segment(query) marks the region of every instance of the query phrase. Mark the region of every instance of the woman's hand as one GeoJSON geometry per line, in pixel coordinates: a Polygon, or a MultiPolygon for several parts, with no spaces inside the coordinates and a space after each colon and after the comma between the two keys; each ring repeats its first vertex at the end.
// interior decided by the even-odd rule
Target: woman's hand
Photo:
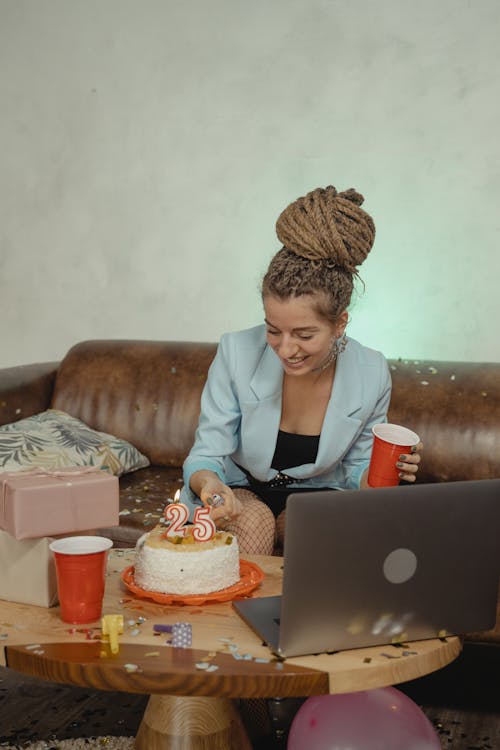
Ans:
{"type": "Polygon", "coordinates": [[[399,479],[409,482],[415,482],[416,476],[421,458],[419,451],[423,450],[423,445],[421,442],[416,446],[415,446],[409,454],[401,454],[397,463],[396,466],[399,472],[399,479]]]}
{"type": "Polygon", "coordinates": [[[210,508],[210,516],[219,528],[224,528],[226,524],[238,516],[241,511],[241,503],[228,486],[224,484],[214,472],[204,470],[193,473],[190,483],[192,489],[200,498],[205,506],[210,508]]]}
{"type": "Polygon", "coordinates": [[[219,528],[224,528],[226,524],[237,517],[241,511],[241,504],[230,488],[219,481],[218,486],[209,488],[204,487],[201,493],[200,497],[203,503],[211,509],[210,516],[219,528]]]}

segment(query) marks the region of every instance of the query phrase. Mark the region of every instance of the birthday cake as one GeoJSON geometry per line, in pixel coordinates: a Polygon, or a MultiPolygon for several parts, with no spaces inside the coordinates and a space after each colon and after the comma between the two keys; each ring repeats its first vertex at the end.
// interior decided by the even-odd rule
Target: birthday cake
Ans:
{"type": "Polygon", "coordinates": [[[165,525],[158,525],[152,531],[145,534],[137,541],[135,555],[134,576],[135,584],[145,590],[180,595],[206,594],[222,590],[238,582],[240,578],[239,548],[236,537],[226,531],[216,531],[208,541],[196,541],[192,526],[184,526],[184,534],[168,536],[165,525]]]}

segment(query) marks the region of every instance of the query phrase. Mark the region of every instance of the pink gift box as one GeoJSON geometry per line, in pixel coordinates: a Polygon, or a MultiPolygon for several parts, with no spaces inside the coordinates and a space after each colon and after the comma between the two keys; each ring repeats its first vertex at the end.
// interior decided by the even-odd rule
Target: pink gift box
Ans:
{"type": "Polygon", "coordinates": [[[119,483],[117,477],[94,467],[71,467],[55,471],[47,471],[39,469],[17,472],[0,472],[0,527],[9,533],[18,540],[36,538],[119,525],[119,483]]]}

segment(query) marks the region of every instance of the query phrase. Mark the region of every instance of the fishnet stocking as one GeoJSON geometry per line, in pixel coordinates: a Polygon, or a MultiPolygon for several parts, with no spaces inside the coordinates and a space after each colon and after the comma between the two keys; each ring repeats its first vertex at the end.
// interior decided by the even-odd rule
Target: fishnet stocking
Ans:
{"type": "Polygon", "coordinates": [[[283,549],[284,545],[285,523],[285,515],[286,511],[284,509],[279,515],[276,520],[276,536],[277,546],[283,549]]]}
{"type": "Polygon", "coordinates": [[[239,516],[224,527],[228,531],[234,534],[237,538],[240,551],[247,554],[256,554],[271,555],[274,547],[276,526],[274,516],[270,508],[248,489],[236,488],[232,490],[243,506],[239,516]]]}

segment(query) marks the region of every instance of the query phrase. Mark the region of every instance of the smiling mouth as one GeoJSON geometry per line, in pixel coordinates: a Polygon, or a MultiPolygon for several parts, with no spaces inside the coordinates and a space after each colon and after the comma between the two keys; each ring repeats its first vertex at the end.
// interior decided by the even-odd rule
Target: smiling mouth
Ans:
{"type": "Polygon", "coordinates": [[[303,363],[307,358],[306,356],[303,357],[294,359],[290,359],[288,358],[283,360],[286,364],[291,365],[295,365],[303,363]]]}

